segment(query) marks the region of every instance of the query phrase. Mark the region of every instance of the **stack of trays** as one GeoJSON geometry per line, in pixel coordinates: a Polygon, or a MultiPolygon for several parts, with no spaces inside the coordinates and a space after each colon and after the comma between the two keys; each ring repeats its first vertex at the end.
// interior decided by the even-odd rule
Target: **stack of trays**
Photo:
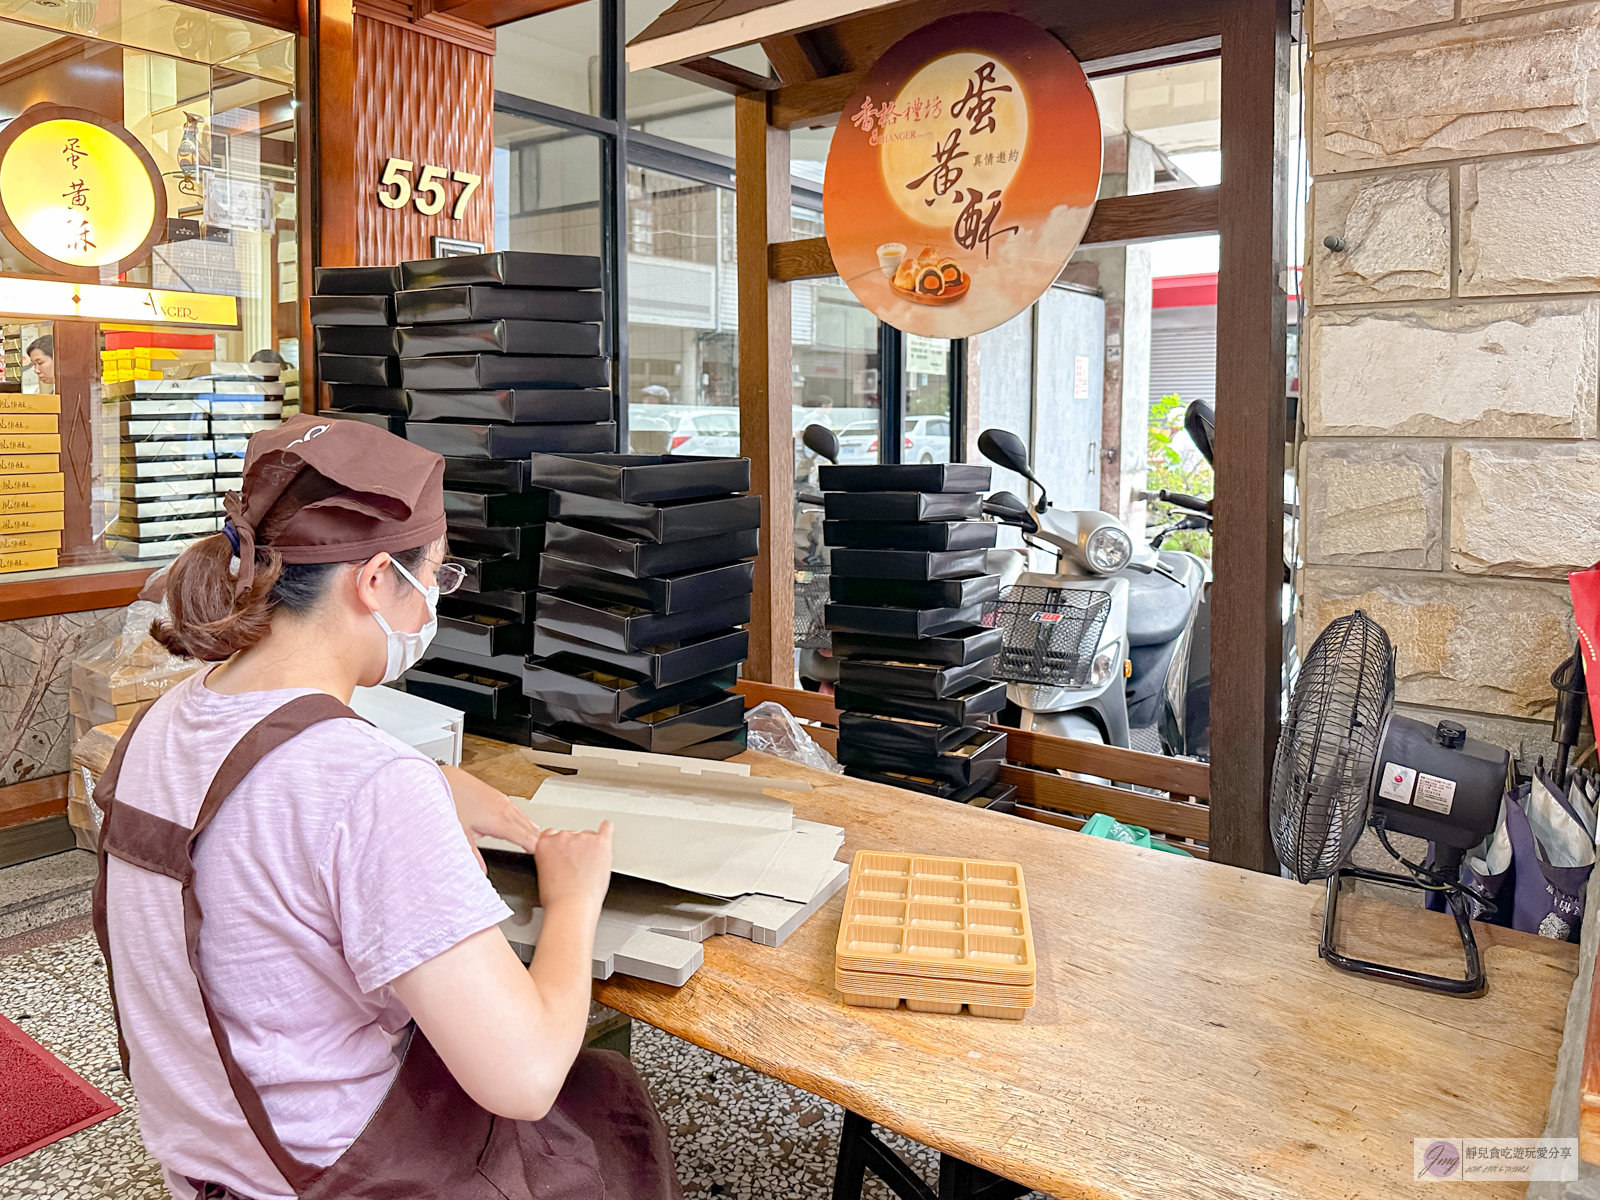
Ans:
{"type": "Polygon", "coordinates": [[[53,394],[28,394],[6,390],[0,397],[0,440],[16,443],[19,438],[23,448],[0,451],[0,573],[57,567],[64,525],[64,477],[59,468],[59,428],[60,396],[53,394]]]}
{"type": "Polygon", "coordinates": [[[528,705],[527,742],[552,748],[576,742],[703,758],[726,758],[745,748],[744,699],[731,691],[748,650],[748,623],[761,513],[761,498],[749,495],[749,460],[668,456],[535,454],[530,461],[534,483],[552,489],[551,517],[540,567],[533,652],[521,678],[528,705]]]}
{"type": "Polygon", "coordinates": [[[220,492],[240,486],[248,440],[254,433],[273,428],[282,422],[285,385],[279,378],[281,368],[275,363],[241,362],[212,362],[197,370],[196,380],[206,388],[195,397],[207,416],[220,492]]]}
{"type": "Polygon", "coordinates": [[[401,267],[319,267],[314,270],[313,294],[308,301],[314,329],[319,378],[327,384],[329,408],[404,436],[406,405],[400,377],[399,332],[394,323],[394,296],[401,286],[401,267]]]}
{"type": "Polygon", "coordinates": [[[894,1009],[903,1001],[911,1011],[956,1014],[965,1006],[973,1016],[1020,1020],[1035,1002],[1036,960],[1022,871],[1017,863],[859,851],[854,860],[836,947],[836,985],[848,1005],[894,1009]]]}
{"type": "Polygon", "coordinates": [[[139,379],[104,385],[102,393],[106,459],[118,488],[115,515],[108,526],[105,544],[118,555],[130,558],[173,557],[198,538],[217,532],[221,526],[217,466],[207,407],[200,399],[217,385],[206,379],[139,379]]]}
{"type": "Polygon", "coordinates": [[[1004,757],[1005,737],[986,726],[1005,701],[1005,684],[994,681],[992,668],[1003,641],[1001,630],[980,627],[986,611],[999,594],[999,576],[988,572],[987,550],[995,545],[997,526],[978,519],[991,469],[969,464],[822,466],[819,481],[825,492],[824,538],[831,551],[830,601],[826,620],[840,672],[834,700],[841,712],[838,757],[849,775],[966,802],[992,787],[1004,757]]]}

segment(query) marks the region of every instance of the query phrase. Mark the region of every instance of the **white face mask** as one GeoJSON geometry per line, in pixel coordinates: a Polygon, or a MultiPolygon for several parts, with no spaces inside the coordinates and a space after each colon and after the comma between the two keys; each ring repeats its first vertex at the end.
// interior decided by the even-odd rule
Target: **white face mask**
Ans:
{"type": "Polygon", "coordinates": [[[394,681],[421,659],[437,630],[437,605],[440,591],[437,586],[424,588],[413,575],[397,561],[391,560],[391,565],[414,587],[424,595],[429,613],[429,619],[422,629],[416,632],[395,631],[379,612],[375,611],[371,614],[386,634],[387,660],[383,683],[394,681]]]}

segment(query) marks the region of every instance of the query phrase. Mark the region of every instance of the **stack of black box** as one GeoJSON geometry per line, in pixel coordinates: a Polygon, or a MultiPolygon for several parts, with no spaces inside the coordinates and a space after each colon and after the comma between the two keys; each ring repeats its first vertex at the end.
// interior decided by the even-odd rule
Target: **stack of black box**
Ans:
{"type": "Polygon", "coordinates": [[[316,267],[313,293],[309,300],[311,321],[315,332],[318,376],[328,387],[330,415],[365,421],[403,437],[407,405],[401,383],[399,354],[400,332],[394,321],[394,294],[402,287],[400,267],[316,267]]]}
{"type": "Polygon", "coordinates": [[[745,748],[744,699],[731,691],[748,650],[748,623],[761,513],[761,497],[749,495],[750,460],[619,454],[533,454],[532,481],[551,490],[550,517],[540,571],[534,649],[523,674],[529,717],[526,743],[555,749],[580,743],[705,758],[727,758],[745,748]]]}
{"type": "Polygon", "coordinates": [[[965,802],[991,789],[1004,756],[1005,736],[986,727],[1005,702],[1005,685],[993,680],[993,666],[1002,644],[1001,630],[981,627],[985,614],[999,593],[999,576],[988,572],[987,550],[995,545],[997,526],[979,519],[991,469],[967,463],[870,466],[822,466],[818,480],[825,493],[824,539],[831,556],[830,601],[826,612],[834,656],[840,660],[835,702],[841,711],[837,757],[852,776],[965,802]]]}
{"type": "Polygon", "coordinates": [[[404,263],[394,305],[406,438],[445,456],[445,501],[451,557],[468,570],[461,591],[440,600],[439,628],[427,658],[405,675],[407,690],[465,711],[469,732],[527,744],[530,709],[522,694],[522,663],[532,647],[533,600],[551,495],[531,478],[528,456],[539,451],[613,451],[617,442],[609,359],[603,353],[601,262],[594,257],[504,252],[404,263]]]}

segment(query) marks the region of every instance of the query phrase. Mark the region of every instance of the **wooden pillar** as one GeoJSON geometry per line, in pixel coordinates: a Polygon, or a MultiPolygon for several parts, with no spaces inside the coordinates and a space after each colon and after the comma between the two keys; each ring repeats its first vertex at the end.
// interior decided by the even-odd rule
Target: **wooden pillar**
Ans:
{"type": "Polygon", "coordinates": [[[1216,462],[1211,714],[1212,772],[1211,859],[1272,873],[1279,869],[1268,832],[1268,797],[1279,730],[1282,645],[1282,523],[1286,394],[1285,169],[1290,0],[1234,0],[1226,12],[1222,42],[1222,173],[1219,202],[1220,252],[1215,447],[1216,462]]]}
{"type": "Polygon", "coordinates": [[[63,320],[53,323],[56,390],[62,400],[58,426],[61,442],[61,469],[65,475],[63,528],[61,566],[105,560],[112,556],[93,549],[96,538],[93,497],[94,434],[100,375],[99,325],[89,321],[63,320]]]}
{"type": "Polygon", "coordinates": [[[755,574],[749,657],[744,670],[747,679],[793,687],[793,559],[794,459],[792,417],[792,337],[790,285],[769,278],[768,244],[790,238],[790,199],[789,131],[769,127],[765,93],[744,93],[735,97],[739,390],[741,453],[751,460],[752,487],[763,499],[760,551],[755,574]]]}

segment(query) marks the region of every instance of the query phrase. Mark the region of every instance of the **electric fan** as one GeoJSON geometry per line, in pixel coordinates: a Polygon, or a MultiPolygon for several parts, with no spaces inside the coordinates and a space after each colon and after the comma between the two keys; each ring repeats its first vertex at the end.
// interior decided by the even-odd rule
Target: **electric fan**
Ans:
{"type": "Polygon", "coordinates": [[[1394,713],[1395,675],[1393,647],[1384,629],[1361,609],[1331,622],[1316,639],[1301,667],[1277,750],[1270,806],[1271,834],[1281,865],[1302,884],[1326,879],[1328,892],[1319,955],[1337,968],[1452,994],[1475,995],[1486,985],[1468,913],[1468,891],[1458,882],[1465,851],[1480,844],[1495,827],[1507,776],[1508,754],[1501,748],[1467,737],[1465,727],[1446,719],[1435,726],[1394,713]],[[1347,878],[1442,893],[1459,929],[1466,965],[1464,979],[1438,976],[1347,957],[1335,948],[1337,905],[1342,881],[1347,878]],[[1408,874],[1382,872],[1352,865],[1348,858],[1366,825],[1408,874]],[[1408,834],[1434,843],[1430,860],[1420,865],[1407,860],[1390,844],[1388,833],[1408,834]]]}

